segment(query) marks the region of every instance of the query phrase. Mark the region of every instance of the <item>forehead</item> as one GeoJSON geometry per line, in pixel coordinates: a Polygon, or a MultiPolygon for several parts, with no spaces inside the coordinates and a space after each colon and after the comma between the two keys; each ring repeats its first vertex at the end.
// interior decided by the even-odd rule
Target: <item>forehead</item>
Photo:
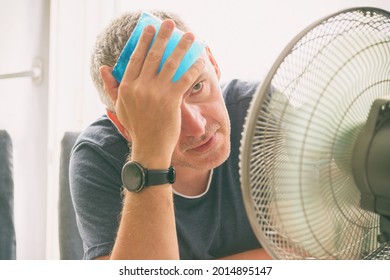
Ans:
{"type": "Polygon", "coordinates": [[[210,57],[209,56],[205,50],[200,57],[204,59],[205,62],[205,66],[201,74],[201,76],[212,76],[216,75],[216,70],[212,62],[210,57]]]}

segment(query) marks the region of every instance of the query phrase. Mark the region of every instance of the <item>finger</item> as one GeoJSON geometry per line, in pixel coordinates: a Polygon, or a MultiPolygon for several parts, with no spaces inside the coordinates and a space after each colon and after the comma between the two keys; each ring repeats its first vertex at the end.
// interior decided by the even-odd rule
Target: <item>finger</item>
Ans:
{"type": "Polygon", "coordinates": [[[139,75],[142,69],[144,62],[146,56],[154,37],[156,31],[154,25],[148,25],[143,30],[136,46],[131,56],[127,65],[126,70],[122,79],[123,80],[128,81],[135,80],[139,75]]]}
{"type": "Polygon", "coordinates": [[[175,25],[173,20],[168,19],[163,22],[157,35],[155,40],[146,57],[141,73],[143,75],[146,77],[154,77],[157,73],[159,67],[166,47],[171,35],[172,35],[175,25]]]}
{"type": "Polygon", "coordinates": [[[181,39],[172,53],[166,60],[159,74],[159,79],[170,82],[174,76],[183,58],[187,52],[190,48],[195,39],[194,35],[192,33],[188,32],[183,35],[181,39]]]}
{"type": "Polygon", "coordinates": [[[203,72],[205,67],[205,62],[204,58],[199,58],[180,78],[177,82],[173,83],[173,88],[172,92],[176,92],[181,95],[184,95],[187,90],[193,86],[193,85],[199,77],[203,72]]]}

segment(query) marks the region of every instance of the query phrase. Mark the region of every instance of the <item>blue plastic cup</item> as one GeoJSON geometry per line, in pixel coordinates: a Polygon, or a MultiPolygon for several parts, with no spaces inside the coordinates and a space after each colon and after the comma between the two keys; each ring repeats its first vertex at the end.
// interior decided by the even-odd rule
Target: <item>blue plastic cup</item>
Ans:
{"type": "MultiPolygon", "coordinates": [[[[117,81],[120,83],[123,77],[126,67],[144,28],[149,25],[153,25],[156,29],[156,34],[151,44],[153,44],[162,22],[162,20],[146,12],[142,12],[139,20],[132,34],[128,40],[117,61],[112,72],[117,81]]],[[[175,83],[193,64],[200,56],[206,47],[202,42],[195,40],[192,45],[183,58],[172,80],[175,83]]],[[[158,71],[159,73],[166,60],[171,54],[177,45],[183,34],[183,32],[175,28],[175,29],[169,40],[162,58],[158,71]]]]}

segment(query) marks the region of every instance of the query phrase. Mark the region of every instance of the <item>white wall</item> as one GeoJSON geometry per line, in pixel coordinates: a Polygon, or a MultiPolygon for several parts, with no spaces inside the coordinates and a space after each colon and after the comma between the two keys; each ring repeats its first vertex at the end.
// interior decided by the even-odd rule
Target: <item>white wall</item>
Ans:
{"type": "Polygon", "coordinates": [[[31,69],[34,59],[39,57],[43,61],[44,77],[40,84],[34,84],[30,78],[24,78],[0,80],[0,129],[7,129],[13,141],[14,153],[15,219],[15,226],[17,241],[17,259],[45,259],[46,233],[47,222],[46,218],[47,180],[47,126],[48,112],[47,108],[48,100],[48,78],[49,15],[49,0],[28,1],[24,0],[5,1],[0,0],[0,74],[12,73],[31,69]]]}
{"type": "Polygon", "coordinates": [[[51,226],[47,227],[47,243],[46,258],[55,259],[59,258],[58,237],[58,197],[60,144],[65,131],[79,131],[99,116],[105,113],[104,108],[99,99],[90,79],[89,72],[89,60],[92,44],[98,32],[107,24],[114,14],[114,1],[96,0],[51,0],[50,21],[51,26],[50,39],[50,47],[49,110],[49,124],[48,149],[49,153],[48,180],[50,187],[47,195],[48,199],[47,218],[51,226]]]}
{"type": "Polygon", "coordinates": [[[9,130],[14,140],[15,163],[14,167],[16,194],[15,200],[18,259],[58,259],[57,207],[58,203],[58,171],[60,142],[64,132],[68,130],[81,130],[104,112],[104,108],[100,103],[89,77],[88,65],[90,52],[97,34],[113,17],[128,9],[140,9],[159,8],[173,11],[181,15],[189,24],[198,36],[209,44],[222,70],[222,79],[226,81],[232,78],[257,79],[264,77],[276,58],[288,42],[305,27],[314,21],[338,10],[355,6],[376,6],[390,11],[390,0],[259,0],[201,0],[193,1],[171,0],[18,0],[10,1],[0,0],[0,73],[18,71],[29,67],[34,56],[44,57],[46,72],[44,82],[38,86],[32,84],[29,79],[7,80],[0,81],[0,127],[9,130]],[[50,22],[50,44],[47,36],[50,22]]]}
{"type": "Polygon", "coordinates": [[[155,0],[130,1],[126,0],[117,0],[118,8],[122,10],[131,9],[142,9],[157,8],[166,9],[176,12],[184,18],[200,37],[209,44],[222,70],[222,80],[228,80],[233,78],[260,79],[265,75],[277,57],[289,41],[303,29],[313,22],[330,14],[346,8],[361,6],[379,7],[390,11],[390,0],[384,0],[225,0],[221,1],[215,0],[182,1],[170,0],[161,1],[155,0]]]}

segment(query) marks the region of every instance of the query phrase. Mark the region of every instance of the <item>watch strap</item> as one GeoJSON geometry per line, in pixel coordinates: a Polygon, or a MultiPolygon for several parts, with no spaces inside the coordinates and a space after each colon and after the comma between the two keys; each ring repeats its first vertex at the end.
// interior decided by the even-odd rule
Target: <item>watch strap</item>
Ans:
{"type": "Polygon", "coordinates": [[[145,182],[144,186],[148,186],[159,185],[168,183],[172,185],[175,181],[176,176],[174,167],[170,166],[169,169],[165,170],[153,170],[145,169],[145,182]]]}

